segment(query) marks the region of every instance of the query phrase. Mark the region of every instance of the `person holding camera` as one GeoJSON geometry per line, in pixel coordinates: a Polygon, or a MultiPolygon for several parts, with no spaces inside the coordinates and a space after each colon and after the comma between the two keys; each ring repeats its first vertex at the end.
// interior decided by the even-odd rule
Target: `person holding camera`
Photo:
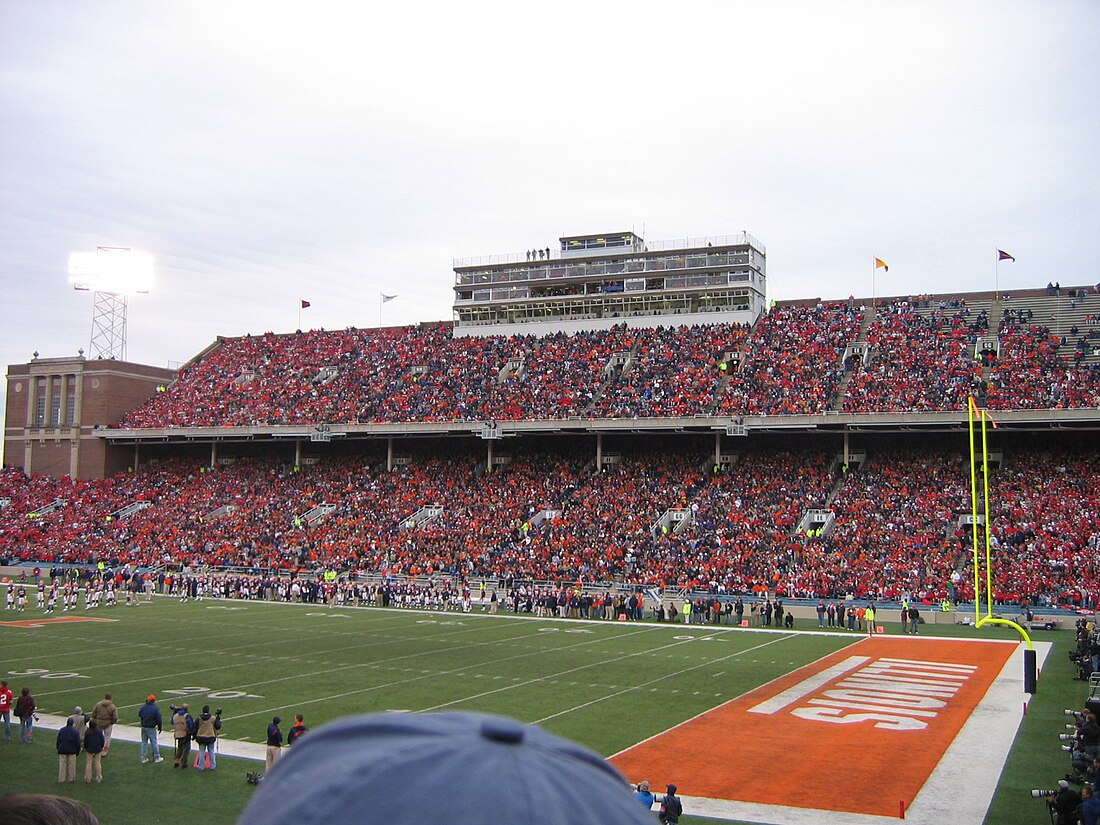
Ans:
{"type": "Polygon", "coordinates": [[[199,747],[197,768],[201,771],[216,769],[216,756],[215,747],[217,740],[217,736],[222,724],[221,720],[222,710],[218,708],[212,716],[209,705],[204,705],[202,713],[196,722],[195,740],[199,747]]]}
{"type": "Polygon", "coordinates": [[[191,741],[196,731],[196,723],[189,711],[189,706],[186,702],[179,707],[170,706],[173,713],[171,719],[175,741],[175,750],[173,767],[186,768],[191,748],[191,741]]]}
{"type": "Polygon", "coordinates": [[[1076,825],[1077,821],[1076,812],[1078,807],[1081,803],[1081,796],[1071,788],[1068,781],[1064,779],[1058,782],[1059,789],[1056,795],[1046,801],[1055,817],[1054,825],[1076,825]]]}

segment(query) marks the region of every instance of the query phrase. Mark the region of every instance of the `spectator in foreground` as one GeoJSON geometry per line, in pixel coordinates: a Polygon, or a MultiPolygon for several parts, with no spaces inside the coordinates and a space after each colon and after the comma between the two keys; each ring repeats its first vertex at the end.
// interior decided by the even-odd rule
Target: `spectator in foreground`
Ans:
{"type": "Polygon", "coordinates": [[[99,825],[99,821],[85,803],[62,797],[32,794],[8,794],[0,797],[0,820],[7,825],[99,825]]]}
{"type": "Polygon", "coordinates": [[[410,825],[437,822],[495,825],[502,822],[548,825],[571,822],[598,823],[602,825],[644,825],[653,821],[637,802],[623,777],[600,756],[570,741],[508,718],[484,714],[458,712],[434,714],[385,713],[346,718],[319,728],[295,746],[273,767],[239,820],[239,825],[294,825],[305,820],[410,825]]]}

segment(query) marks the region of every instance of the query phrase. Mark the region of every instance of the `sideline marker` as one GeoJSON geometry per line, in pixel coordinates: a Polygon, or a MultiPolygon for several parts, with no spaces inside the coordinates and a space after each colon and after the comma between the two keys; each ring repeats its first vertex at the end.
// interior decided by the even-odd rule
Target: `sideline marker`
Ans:
{"type": "Polygon", "coordinates": [[[903,799],[899,803],[899,818],[905,820],[905,803],[903,799]]]}

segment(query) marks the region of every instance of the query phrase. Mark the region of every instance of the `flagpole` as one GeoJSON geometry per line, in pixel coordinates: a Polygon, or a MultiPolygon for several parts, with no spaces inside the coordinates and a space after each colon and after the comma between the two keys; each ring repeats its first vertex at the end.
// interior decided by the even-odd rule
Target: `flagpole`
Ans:
{"type": "Polygon", "coordinates": [[[382,292],[379,295],[379,316],[378,327],[381,328],[382,324],[383,301],[382,292]]]}
{"type": "Polygon", "coordinates": [[[995,249],[995,300],[1000,300],[999,291],[999,273],[1000,253],[1000,249],[995,249]]]}
{"type": "Polygon", "coordinates": [[[301,322],[301,314],[302,312],[301,299],[299,299],[298,321],[297,326],[297,330],[301,330],[302,327],[301,322]]]}
{"type": "Polygon", "coordinates": [[[877,267],[877,258],[873,255],[872,262],[872,313],[875,314],[876,300],[875,278],[877,267]]]}

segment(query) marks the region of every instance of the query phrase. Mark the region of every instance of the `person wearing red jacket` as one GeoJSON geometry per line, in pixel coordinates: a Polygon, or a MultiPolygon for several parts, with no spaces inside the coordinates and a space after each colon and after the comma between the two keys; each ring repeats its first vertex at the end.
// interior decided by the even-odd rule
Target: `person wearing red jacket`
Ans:
{"type": "Polygon", "coordinates": [[[10,731],[10,721],[13,699],[13,693],[8,686],[8,681],[4,680],[0,682],[0,719],[2,719],[4,726],[4,731],[3,735],[5,740],[10,740],[11,736],[10,731]]]}

